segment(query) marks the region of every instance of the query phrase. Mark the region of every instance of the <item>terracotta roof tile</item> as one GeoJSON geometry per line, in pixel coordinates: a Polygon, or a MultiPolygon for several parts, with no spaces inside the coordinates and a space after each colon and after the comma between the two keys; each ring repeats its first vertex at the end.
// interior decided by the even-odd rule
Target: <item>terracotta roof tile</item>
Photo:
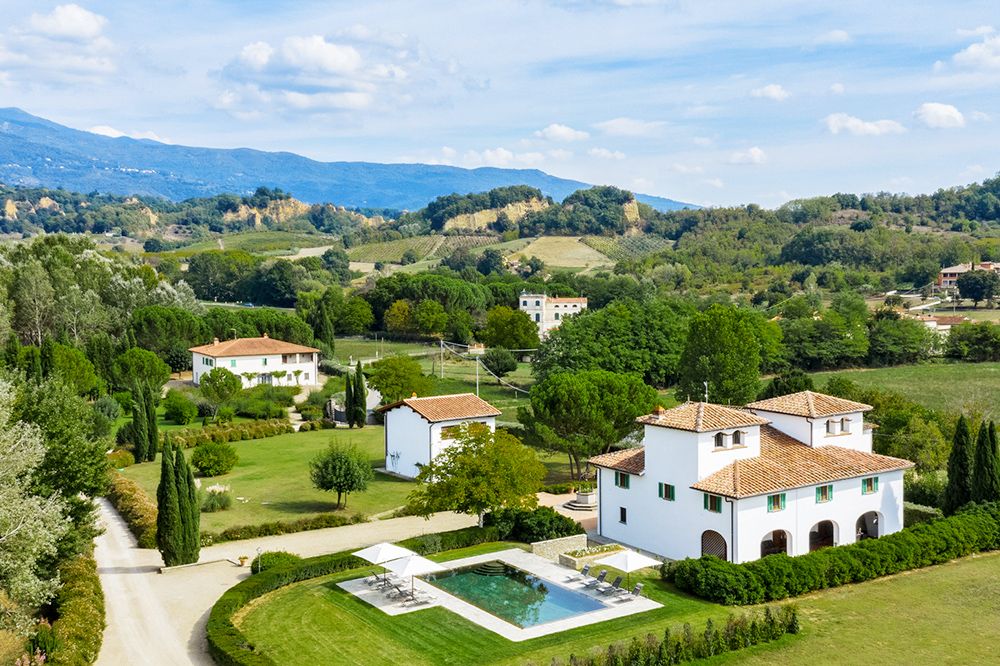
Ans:
{"type": "Polygon", "coordinates": [[[318,349],[270,338],[266,334],[262,337],[244,338],[222,341],[216,339],[210,344],[196,346],[189,349],[190,352],[197,353],[214,358],[227,357],[254,356],[273,354],[314,353],[319,351],[318,349]]]}
{"type": "Polygon", "coordinates": [[[811,391],[800,392],[753,402],[746,406],[751,409],[813,418],[843,414],[861,411],[869,411],[873,408],[869,405],[852,401],[837,397],[811,391]]]}
{"type": "Polygon", "coordinates": [[[409,407],[430,422],[436,422],[472,418],[476,418],[501,415],[501,411],[472,393],[424,397],[412,397],[378,408],[378,412],[386,412],[404,405],[409,407]]]}
{"type": "Polygon", "coordinates": [[[751,497],[795,488],[885,472],[906,469],[914,465],[906,460],[834,446],[811,447],[769,426],[761,427],[761,456],[754,458],[736,461],[691,486],[693,489],[735,498],[751,497]]]}
{"type": "Polygon", "coordinates": [[[613,451],[607,453],[595,456],[589,459],[590,464],[600,467],[617,470],[632,474],[642,474],[644,471],[644,447],[637,447],[613,451]]]}
{"type": "Polygon", "coordinates": [[[701,402],[688,402],[670,409],[658,408],[655,412],[638,418],[638,422],[644,424],[696,432],[702,432],[755,425],[763,425],[770,422],[766,419],[746,410],[701,402]]]}

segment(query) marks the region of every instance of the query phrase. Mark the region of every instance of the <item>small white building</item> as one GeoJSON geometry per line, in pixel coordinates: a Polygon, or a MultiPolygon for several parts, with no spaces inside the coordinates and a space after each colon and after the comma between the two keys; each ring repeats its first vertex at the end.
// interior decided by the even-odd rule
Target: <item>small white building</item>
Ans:
{"type": "Polygon", "coordinates": [[[828,395],[807,391],[752,403],[745,409],[690,402],[668,410],[661,409],[638,420],[644,427],[643,446],[599,455],[589,461],[598,467],[598,532],[603,536],[674,560],[711,554],[736,562],[744,562],[779,552],[798,556],[826,546],[846,544],[895,532],[903,528],[903,472],[914,465],[909,461],[872,453],[871,427],[864,425],[863,414],[872,407],[828,395]]]}
{"type": "Polygon", "coordinates": [[[217,367],[225,368],[242,379],[245,388],[261,384],[285,386],[312,385],[318,383],[318,349],[270,338],[266,333],[262,337],[242,338],[224,341],[215,338],[211,344],[196,346],[189,349],[192,354],[193,382],[198,386],[202,376],[217,367]]]}
{"type": "Polygon", "coordinates": [[[588,298],[580,297],[550,297],[544,294],[534,294],[522,293],[519,298],[519,309],[527,314],[537,324],[540,337],[544,337],[550,330],[558,327],[565,318],[587,309],[588,298]]]}
{"type": "Polygon", "coordinates": [[[495,418],[501,414],[500,410],[472,393],[417,398],[416,396],[377,408],[385,416],[385,463],[387,471],[404,477],[416,478],[421,468],[452,444],[461,426],[473,423],[480,423],[495,431],[495,418]]]}

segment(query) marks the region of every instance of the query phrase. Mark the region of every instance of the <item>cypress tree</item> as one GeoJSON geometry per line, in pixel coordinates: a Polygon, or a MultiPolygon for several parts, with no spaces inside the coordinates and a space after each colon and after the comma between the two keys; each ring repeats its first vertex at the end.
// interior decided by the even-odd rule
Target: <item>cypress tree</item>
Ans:
{"type": "Polygon", "coordinates": [[[155,460],[156,454],[160,447],[156,409],[156,402],[155,395],[152,389],[147,387],[144,397],[145,401],[146,423],[148,442],[146,449],[146,460],[151,461],[155,460]]]}
{"type": "Polygon", "coordinates": [[[166,566],[174,566],[182,563],[182,545],[180,541],[181,520],[176,478],[173,461],[172,448],[168,441],[164,446],[163,454],[161,458],[161,471],[159,483],[157,490],[157,545],[166,566]]]}
{"type": "Polygon", "coordinates": [[[22,364],[26,372],[26,376],[29,381],[41,382],[43,378],[43,373],[42,369],[41,356],[39,348],[34,346],[28,346],[21,349],[25,354],[25,358],[22,364]]]}
{"type": "Polygon", "coordinates": [[[317,308],[314,331],[316,338],[328,346],[331,354],[333,352],[335,343],[334,336],[335,331],[328,307],[325,302],[321,300],[317,308]]]}
{"type": "Polygon", "coordinates": [[[346,375],[345,388],[345,419],[349,427],[353,427],[355,411],[354,406],[354,398],[353,394],[354,384],[352,376],[349,374],[346,375]]]}
{"type": "Polygon", "coordinates": [[[21,347],[20,342],[15,334],[11,333],[7,340],[4,350],[4,365],[9,369],[14,369],[18,367],[21,354],[21,347]]]}
{"type": "Polygon", "coordinates": [[[53,372],[54,356],[54,342],[51,337],[46,337],[42,342],[40,354],[41,368],[41,377],[47,377],[53,372]]]}
{"type": "Polygon", "coordinates": [[[958,420],[952,450],[947,464],[948,482],[945,489],[943,510],[946,515],[952,514],[960,507],[971,501],[972,497],[972,468],[975,451],[968,423],[963,414],[958,420]]]}
{"type": "Polygon", "coordinates": [[[991,421],[988,426],[984,421],[981,427],[977,442],[972,484],[972,501],[983,503],[996,501],[1000,500],[1000,451],[998,445],[995,423],[991,421]]]}
{"type": "Polygon", "coordinates": [[[132,392],[132,415],[133,451],[136,462],[140,462],[155,459],[155,449],[151,454],[147,452],[148,442],[147,411],[145,407],[145,392],[136,384],[132,392]]]}
{"type": "MultiPolygon", "coordinates": [[[[174,482],[177,494],[179,525],[177,542],[179,563],[189,563],[188,554],[190,550],[190,535],[189,524],[191,519],[190,504],[190,498],[187,488],[187,477],[185,469],[185,458],[179,447],[170,446],[173,451],[173,464],[174,482]]],[[[163,455],[167,455],[167,449],[165,444],[163,455]]]]}
{"type": "Polygon", "coordinates": [[[191,467],[186,458],[182,455],[186,491],[188,495],[189,518],[187,524],[186,560],[190,563],[197,562],[200,551],[200,504],[198,500],[196,484],[191,467]]]}
{"type": "Polygon", "coordinates": [[[354,382],[355,383],[353,392],[355,415],[354,419],[356,424],[359,428],[363,428],[366,423],[367,417],[367,390],[365,384],[365,379],[363,373],[362,363],[359,361],[356,368],[354,382]]]}

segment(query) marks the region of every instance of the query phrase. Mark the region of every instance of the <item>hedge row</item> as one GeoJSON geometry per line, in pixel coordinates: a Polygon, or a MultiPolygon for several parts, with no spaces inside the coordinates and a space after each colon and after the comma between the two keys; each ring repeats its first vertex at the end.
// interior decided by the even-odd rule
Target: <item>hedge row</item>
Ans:
{"type": "Polygon", "coordinates": [[[786,598],[821,589],[865,581],[884,576],[941,563],[977,552],[1000,549],[1000,503],[972,507],[951,517],[919,524],[883,537],[820,550],[797,557],[778,554],[742,564],[735,564],[710,555],[662,565],[662,575],[682,589],[705,599],[729,605],[745,605],[786,598]]]}
{"type": "Polygon", "coordinates": [[[527,543],[565,537],[586,532],[579,523],[549,507],[539,507],[530,510],[522,509],[501,509],[486,515],[484,524],[498,528],[499,539],[510,539],[527,543]]]}
{"type": "MultiPolygon", "coordinates": [[[[222,666],[263,666],[276,664],[271,658],[256,651],[255,647],[232,622],[233,615],[253,600],[270,592],[293,583],[368,565],[365,561],[345,552],[305,559],[297,565],[267,570],[260,574],[251,576],[228,590],[213,606],[208,619],[206,629],[209,651],[216,663],[222,666]]],[[[496,540],[497,530],[486,528],[467,528],[450,532],[422,536],[400,542],[401,545],[422,554],[475,545],[496,540]]]]}
{"type": "Polygon", "coordinates": [[[337,425],[336,421],[328,419],[321,419],[319,420],[307,420],[302,422],[300,426],[299,432],[313,431],[318,430],[335,429],[337,425]]]}
{"type": "Polygon", "coordinates": [[[904,527],[910,527],[922,523],[935,521],[943,517],[943,513],[941,509],[909,502],[904,502],[904,527]]]}
{"type": "MultiPolygon", "coordinates": [[[[684,624],[682,632],[675,634],[666,629],[662,638],[650,633],[643,639],[636,637],[629,644],[621,643],[612,644],[603,652],[582,657],[571,655],[568,662],[571,666],[658,666],[683,663],[736,651],[776,640],[787,634],[798,634],[800,629],[797,611],[794,606],[787,605],[776,610],[766,607],[763,614],[742,615],[738,617],[730,615],[725,625],[720,629],[709,618],[703,632],[695,634],[690,624],[684,624]]],[[[553,666],[562,663],[553,659],[553,666]]]]}
{"type": "Polygon", "coordinates": [[[47,657],[45,663],[51,666],[88,666],[96,661],[101,646],[104,627],[104,597],[97,571],[96,561],[89,555],[78,555],[60,566],[61,587],[54,602],[59,617],[52,625],[52,632],[55,638],[55,648],[47,657]]]}
{"type": "Polygon", "coordinates": [[[202,547],[210,546],[216,543],[292,533],[320,529],[336,527],[364,522],[368,519],[362,514],[343,515],[332,513],[328,513],[292,521],[278,521],[253,525],[246,525],[229,527],[220,532],[201,532],[201,543],[202,547]]]}
{"type": "MultiPolygon", "coordinates": [[[[211,442],[222,443],[245,440],[261,439],[288,433],[294,432],[294,428],[285,420],[271,420],[248,423],[240,423],[206,426],[199,428],[190,428],[175,430],[169,432],[172,444],[184,448],[192,448],[199,445],[211,442]]],[[[167,433],[161,431],[160,436],[161,444],[165,439],[167,433]]]]}
{"type": "Polygon", "coordinates": [[[113,504],[126,523],[136,539],[140,548],[156,548],[157,514],[157,508],[155,504],[138,484],[117,472],[111,471],[109,489],[105,496],[113,504]]]}

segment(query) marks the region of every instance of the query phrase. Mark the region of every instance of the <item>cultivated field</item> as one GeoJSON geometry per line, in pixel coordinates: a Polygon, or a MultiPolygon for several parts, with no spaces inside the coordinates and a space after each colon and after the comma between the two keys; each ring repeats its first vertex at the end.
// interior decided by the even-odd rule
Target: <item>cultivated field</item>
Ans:
{"type": "Polygon", "coordinates": [[[613,263],[608,257],[583,242],[583,238],[578,236],[566,237],[540,237],[512,255],[512,258],[527,259],[535,255],[544,262],[547,266],[556,267],[588,269],[613,265],[613,263]]]}
{"type": "Polygon", "coordinates": [[[583,242],[615,262],[625,260],[641,258],[672,246],[673,242],[660,236],[650,235],[638,235],[636,236],[588,236],[583,238],[583,242]]]}
{"type": "Polygon", "coordinates": [[[898,392],[927,407],[961,411],[979,412],[991,418],[1000,418],[1000,363],[949,363],[941,362],[887,368],[850,370],[816,373],[812,377],[820,390],[830,376],[842,376],[865,387],[882,388],[898,392]]]}
{"type": "Polygon", "coordinates": [[[301,249],[335,245],[336,237],[318,234],[312,234],[282,231],[253,231],[229,234],[215,238],[203,240],[173,251],[166,252],[161,254],[181,258],[188,257],[201,252],[223,249],[228,250],[240,250],[253,254],[275,256],[296,255],[301,249]]]}
{"type": "Polygon", "coordinates": [[[495,243],[498,238],[490,236],[454,236],[432,235],[430,236],[420,236],[366,244],[350,248],[347,252],[352,261],[369,262],[400,263],[405,252],[412,250],[416,253],[418,260],[441,258],[448,256],[451,252],[460,247],[474,248],[495,243]]]}

